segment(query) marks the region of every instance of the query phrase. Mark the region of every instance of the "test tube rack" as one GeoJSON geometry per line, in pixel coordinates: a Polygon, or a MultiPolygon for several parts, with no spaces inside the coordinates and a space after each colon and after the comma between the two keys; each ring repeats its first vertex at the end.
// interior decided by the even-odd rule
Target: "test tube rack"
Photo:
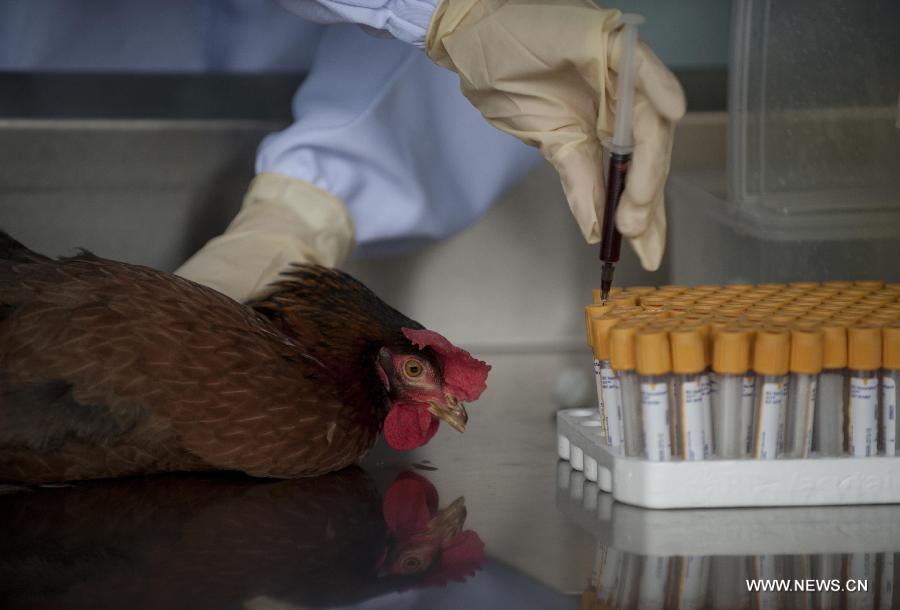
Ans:
{"type": "Polygon", "coordinates": [[[694,461],[657,462],[616,455],[603,442],[599,414],[596,409],[565,409],[557,412],[557,430],[559,457],[616,500],[639,507],[663,509],[679,508],[756,507],[900,503],[900,457],[813,457],[805,459],[741,460],[714,459],[694,461]]]}

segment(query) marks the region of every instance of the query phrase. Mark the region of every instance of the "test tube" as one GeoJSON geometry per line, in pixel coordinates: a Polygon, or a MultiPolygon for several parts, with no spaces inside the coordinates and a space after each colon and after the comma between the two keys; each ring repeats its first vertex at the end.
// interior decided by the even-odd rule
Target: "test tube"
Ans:
{"type": "Polygon", "coordinates": [[[665,556],[641,555],[641,573],[637,608],[665,608],[670,566],[670,558],[665,556]]]}
{"type": "Polygon", "coordinates": [[[746,331],[733,328],[724,328],[716,334],[713,353],[713,368],[718,378],[718,389],[714,406],[714,431],[716,456],[725,459],[739,459],[748,456],[748,446],[752,431],[753,399],[754,390],[753,377],[749,374],[750,352],[750,337],[746,331]]]}
{"type": "Polygon", "coordinates": [[[607,445],[614,454],[623,454],[625,445],[624,436],[624,415],[619,380],[610,363],[610,352],[609,335],[611,328],[621,321],[618,317],[605,316],[592,319],[592,346],[594,354],[594,367],[597,378],[598,400],[602,407],[603,427],[606,437],[607,445]]]}
{"type": "MultiPolygon", "coordinates": [[[[830,581],[843,578],[843,556],[835,553],[829,554],[821,554],[816,556],[812,563],[814,577],[820,581],[830,581]]],[[[841,595],[839,591],[821,590],[814,598],[816,610],[840,610],[841,606],[841,595]]]]}
{"type": "Polygon", "coordinates": [[[843,426],[847,355],[847,332],[844,324],[832,321],[822,324],[821,329],[823,333],[823,369],[819,376],[815,412],[815,448],[818,455],[826,457],[840,456],[843,452],[844,444],[844,430],[843,426]]]}
{"type": "Polygon", "coordinates": [[[625,439],[625,454],[629,457],[641,457],[644,453],[643,433],[640,416],[640,384],[636,370],[635,346],[634,342],[638,326],[633,324],[621,323],[613,327],[610,332],[610,363],[619,380],[620,393],[624,417],[625,439]]]}
{"type": "Polygon", "coordinates": [[[783,449],[783,421],[785,394],[788,378],[789,352],[790,336],[786,330],[772,328],[758,330],[754,344],[753,369],[757,376],[755,399],[753,457],[760,459],[775,459],[783,449]]]}
{"type": "Polygon", "coordinates": [[[598,544],[595,559],[592,581],[595,587],[597,600],[604,604],[612,601],[620,575],[623,559],[622,553],[612,546],[598,544]]]}
{"type": "Polygon", "coordinates": [[[697,324],[703,338],[704,356],[704,369],[700,375],[700,379],[703,390],[702,394],[703,422],[703,432],[705,440],[704,449],[704,458],[712,457],[714,450],[713,419],[713,412],[712,405],[718,391],[718,382],[717,377],[712,369],[712,355],[713,325],[706,319],[697,324]]]}
{"type": "Polygon", "coordinates": [[[643,427],[645,458],[650,461],[668,461],[672,460],[671,407],[670,391],[671,358],[667,332],[658,330],[641,330],[636,337],[637,370],[640,377],[641,399],[641,419],[643,427]]]}
{"type": "Polygon", "coordinates": [[[674,576],[677,580],[676,589],[677,597],[675,601],[679,610],[699,610],[706,607],[706,601],[710,569],[711,557],[705,556],[682,556],[675,560],[674,576]]]}
{"type": "Polygon", "coordinates": [[[792,329],[789,364],[790,374],[790,393],[787,408],[784,457],[808,459],[812,444],[814,415],[817,390],[817,378],[822,369],[823,355],[823,334],[819,329],[806,327],[792,329]]]}
{"type": "Polygon", "coordinates": [[[622,552],[623,556],[619,573],[619,580],[613,600],[608,606],[608,608],[636,608],[639,595],[643,564],[643,556],[632,553],[628,553],[622,552]]]}
{"type": "Polygon", "coordinates": [[[853,552],[845,557],[845,564],[844,571],[847,580],[854,580],[871,583],[871,587],[864,590],[858,590],[851,593],[847,592],[845,599],[845,610],[872,610],[875,606],[876,591],[875,591],[877,560],[877,553],[867,552],[853,552]]]}
{"type": "Polygon", "coordinates": [[[876,326],[865,326],[860,325],[848,328],[848,394],[845,421],[848,431],[846,438],[848,453],[854,457],[868,457],[877,455],[878,406],[878,373],[881,366],[882,350],[881,329],[876,326]]]}
{"type": "Polygon", "coordinates": [[[897,385],[900,380],[900,323],[894,322],[882,328],[883,354],[883,365],[881,384],[881,432],[882,444],[885,455],[892,456],[897,455],[896,446],[896,441],[898,433],[897,402],[897,385]]]}
{"type": "Polygon", "coordinates": [[[886,552],[879,554],[879,572],[880,576],[879,599],[879,610],[891,610],[895,608],[894,599],[894,552],[886,552]]]}
{"type": "Polygon", "coordinates": [[[709,399],[708,388],[704,387],[702,376],[705,369],[705,351],[704,340],[700,328],[683,328],[670,331],[671,353],[675,400],[675,416],[672,423],[675,428],[675,454],[682,459],[690,461],[702,460],[707,456],[709,443],[706,434],[707,429],[705,420],[704,401],[709,399]]]}

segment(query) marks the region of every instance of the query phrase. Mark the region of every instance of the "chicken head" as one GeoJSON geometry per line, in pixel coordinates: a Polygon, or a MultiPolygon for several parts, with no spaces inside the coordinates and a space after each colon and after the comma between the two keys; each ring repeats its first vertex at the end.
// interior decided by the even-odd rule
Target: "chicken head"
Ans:
{"type": "Polygon", "coordinates": [[[431,330],[405,328],[401,330],[410,343],[409,349],[398,350],[384,347],[379,350],[375,364],[377,373],[389,395],[390,407],[384,422],[383,433],[388,444],[394,449],[409,450],[423,445],[435,435],[441,419],[460,432],[464,432],[468,417],[463,402],[477,399],[485,388],[490,366],[472,357],[468,352],[451,344],[446,338],[431,330]]]}

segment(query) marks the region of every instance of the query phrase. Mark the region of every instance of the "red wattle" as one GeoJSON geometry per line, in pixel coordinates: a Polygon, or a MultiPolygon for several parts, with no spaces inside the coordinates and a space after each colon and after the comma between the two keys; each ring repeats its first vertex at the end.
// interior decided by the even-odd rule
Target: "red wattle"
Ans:
{"type": "Polygon", "coordinates": [[[411,404],[399,403],[392,407],[384,421],[383,432],[386,441],[394,450],[409,450],[422,446],[435,435],[439,425],[439,420],[431,415],[426,404],[415,403],[411,404]]]}
{"type": "Polygon", "coordinates": [[[407,471],[399,474],[385,494],[383,502],[383,513],[386,524],[396,536],[405,537],[425,529],[432,517],[438,511],[438,494],[433,485],[426,479],[412,472],[407,471]]]}

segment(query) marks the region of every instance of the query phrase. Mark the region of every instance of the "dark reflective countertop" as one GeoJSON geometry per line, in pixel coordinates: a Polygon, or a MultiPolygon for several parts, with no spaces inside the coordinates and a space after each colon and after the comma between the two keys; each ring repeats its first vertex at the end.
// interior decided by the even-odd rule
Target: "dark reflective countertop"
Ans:
{"type": "Polygon", "coordinates": [[[406,608],[894,608],[894,551],[900,548],[900,508],[892,506],[696,511],[648,511],[615,503],[558,459],[550,388],[560,370],[584,366],[584,354],[486,355],[494,367],[487,393],[470,408],[469,430],[462,436],[445,427],[425,448],[401,454],[377,446],[361,466],[321,478],[289,481],[252,479],[230,474],[176,474],[26,490],[7,488],[0,498],[0,608],[246,608],[255,610],[329,607],[406,608]],[[867,592],[750,594],[745,581],[754,578],[788,578],[867,582],[867,592]]]}

